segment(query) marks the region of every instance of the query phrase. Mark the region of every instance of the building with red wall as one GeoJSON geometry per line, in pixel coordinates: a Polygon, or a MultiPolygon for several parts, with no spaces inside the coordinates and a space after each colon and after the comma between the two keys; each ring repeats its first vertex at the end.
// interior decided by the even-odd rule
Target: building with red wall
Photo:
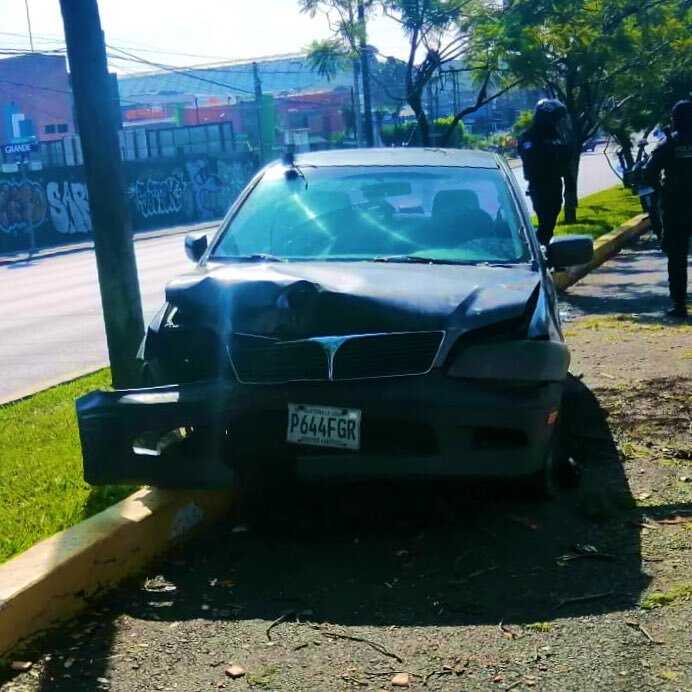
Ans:
{"type": "Polygon", "coordinates": [[[42,141],[59,140],[66,136],[75,134],[72,94],[68,75],[66,58],[62,56],[33,53],[0,60],[0,142],[5,143],[28,138],[33,136],[42,141]]]}

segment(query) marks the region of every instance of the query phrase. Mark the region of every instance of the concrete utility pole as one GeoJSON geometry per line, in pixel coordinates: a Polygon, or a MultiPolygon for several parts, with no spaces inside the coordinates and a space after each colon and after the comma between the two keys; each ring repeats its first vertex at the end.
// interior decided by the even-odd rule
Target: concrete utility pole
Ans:
{"type": "Polygon", "coordinates": [[[363,86],[364,120],[364,133],[367,146],[374,147],[374,138],[372,108],[370,82],[369,59],[367,44],[367,39],[365,15],[365,9],[363,0],[359,0],[357,9],[358,15],[360,57],[363,86]]]}
{"type": "Polygon", "coordinates": [[[361,110],[361,96],[360,92],[361,70],[360,60],[357,56],[353,56],[352,60],[353,76],[353,91],[352,89],[354,116],[356,146],[359,148],[363,146],[363,124],[361,110]]]}
{"type": "Polygon", "coordinates": [[[258,145],[260,156],[260,162],[264,163],[263,123],[262,101],[263,97],[261,81],[259,74],[259,70],[257,62],[252,63],[254,81],[255,99],[255,105],[257,118],[258,134],[258,145]]]}
{"type": "Polygon", "coordinates": [[[31,51],[33,54],[34,50],[34,46],[32,29],[31,22],[29,6],[29,0],[25,0],[25,5],[27,21],[28,31],[30,43],[31,51]]]}
{"type": "Polygon", "coordinates": [[[139,381],[139,371],[136,356],[144,331],[143,317],[124,176],[113,109],[104,38],[96,0],[60,0],[78,124],[83,154],[103,312],[113,383],[116,388],[135,387],[139,381]]]}

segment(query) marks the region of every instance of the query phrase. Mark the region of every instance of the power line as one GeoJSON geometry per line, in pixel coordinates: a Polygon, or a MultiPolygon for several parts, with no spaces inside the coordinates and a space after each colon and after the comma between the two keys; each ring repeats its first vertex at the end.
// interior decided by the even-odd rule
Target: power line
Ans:
{"type": "Polygon", "coordinates": [[[254,97],[254,91],[252,91],[213,80],[191,74],[183,69],[178,68],[171,66],[158,63],[140,57],[111,45],[107,45],[108,48],[133,59],[134,61],[153,66],[159,69],[172,72],[201,82],[205,82],[216,86],[220,86],[231,91],[236,91],[241,93],[245,93],[254,97]]]}
{"type": "MultiPolygon", "coordinates": [[[[59,89],[33,84],[0,78],[0,82],[9,84],[13,86],[21,87],[31,89],[51,92],[69,95],[71,98],[74,93],[70,90],[59,89]]],[[[117,100],[124,103],[128,103],[132,105],[140,105],[142,101],[132,101],[127,99],[119,98],[112,100],[117,100]]]]}
{"type": "MultiPolygon", "coordinates": [[[[205,78],[190,74],[191,71],[228,71],[234,74],[243,74],[252,75],[254,70],[250,67],[245,68],[246,63],[244,62],[237,65],[230,64],[226,65],[222,64],[214,65],[200,65],[185,67],[175,66],[152,62],[133,53],[127,52],[115,46],[109,45],[110,49],[131,57],[127,58],[114,55],[109,53],[109,58],[122,61],[131,62],[153,66],[165,71],[169,71],[184,72],[186,76],[201,80],[205,78]]],[[[262,72],[265,76],[278,75],[302,75],[307,73],[311,74],[315,71],[307,67],[303,67],[304,63],[302,61],[292,60],[299,65],[293,70],[280,70],[270,69],[262,72]]],[[[211,81],[217,85],[229,87],[229,85],[211,81]]],[[[284,60],[278,59],[267,62],[278,62],[284,60]]],[[[143,74],[142,77],[146,77],[149,75],[143,74]]],[[[263,62],[258,64],[262,66],[263,62]]]]}

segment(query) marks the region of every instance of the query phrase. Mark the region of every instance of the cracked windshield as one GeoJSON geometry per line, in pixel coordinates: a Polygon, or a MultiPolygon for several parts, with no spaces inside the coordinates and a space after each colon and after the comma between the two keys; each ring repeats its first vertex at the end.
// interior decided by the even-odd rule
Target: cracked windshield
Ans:
{"type": "Polygon", "coordinates": [[[692,2],[688,0],[199,0],[0,0],[0,692],[390,691],[692,692],[692,330],[689,294],[692,204],[692,2]]]}

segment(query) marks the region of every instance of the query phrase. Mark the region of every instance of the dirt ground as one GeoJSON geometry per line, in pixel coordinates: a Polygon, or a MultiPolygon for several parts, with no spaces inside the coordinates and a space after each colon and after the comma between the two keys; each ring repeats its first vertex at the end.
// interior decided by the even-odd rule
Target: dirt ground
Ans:
{"type": "Polygon", "coordinates": [[[519,488],[469,487],[448,484],[297,488],[268,508],[263,522],[246,526],[232,519],[177,552],[73,623],[14,656],[34,664],[26,673],[0,672],[0,691],[29,690],[283,690],[413,690],[684,691],[692,688],[692,331],[663,319],[662,263],[655,251],[645,247],[625,255],[572,290],[565,302],[566,332],[575,358],[563,416],[570,452],[583,471],[580,483],[557,500],[541,504],[526,502],[519,488]],[[622,280],[632,284],[626,295],[642,310],[624,310],[622,280]]]}

